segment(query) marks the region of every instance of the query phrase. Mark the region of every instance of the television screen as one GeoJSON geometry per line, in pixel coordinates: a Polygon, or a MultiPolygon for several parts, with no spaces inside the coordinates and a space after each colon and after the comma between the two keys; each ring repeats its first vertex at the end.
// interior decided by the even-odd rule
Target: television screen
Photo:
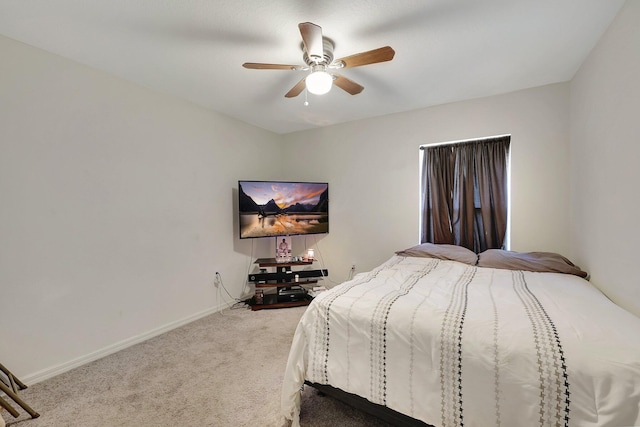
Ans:
{"type": "Polygon", "coordinates": [[[238,181],[238,203],[240,239],[250,238],[329,233],[328,183],[303,182],[257,181],[238,181]]]}

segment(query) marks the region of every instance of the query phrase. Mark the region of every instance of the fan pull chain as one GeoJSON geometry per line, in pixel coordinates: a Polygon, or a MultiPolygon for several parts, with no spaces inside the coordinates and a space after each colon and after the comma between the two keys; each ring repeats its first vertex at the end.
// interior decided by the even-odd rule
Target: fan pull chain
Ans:
{"type": "Polygon", "coordinates": [[[304,106],[308,106],[309,104],[308,99],[307,101],[307,96],[308,92],[305,87],[305,100],[303,104],[304,106]]]}

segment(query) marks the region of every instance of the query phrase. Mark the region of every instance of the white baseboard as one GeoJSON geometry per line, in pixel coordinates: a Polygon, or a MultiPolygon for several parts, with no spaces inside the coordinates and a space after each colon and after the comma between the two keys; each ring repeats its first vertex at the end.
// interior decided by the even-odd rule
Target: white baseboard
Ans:
{"type": "Polygon", "coordinates": [[[21,381],[27,384],[34,384],[45,380],[109,355],[162,334],[179,327],[192,322],[209,315],[220,311],[229,307],[228,303],[220,305],[194,314],[139,335],[131,337],[98,350],[67,362],[26,375],[20,377],[21,381]]]}

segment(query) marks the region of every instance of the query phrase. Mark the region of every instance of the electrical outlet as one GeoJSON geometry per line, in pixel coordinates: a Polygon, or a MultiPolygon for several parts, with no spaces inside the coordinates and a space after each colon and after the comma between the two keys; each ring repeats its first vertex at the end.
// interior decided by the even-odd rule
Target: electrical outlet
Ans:
{"type": "Polygon", "coordinates": [[[352,263],[351,270],[354,271],[356,270],[356,264],[354,260],[352,263]]]}
{"type": "Polygon", "coordinates": [[[221,276],[219,272],[217,271],[216,271],[213,279],[213,283],[216,288],[219,287],[220,283],[220,280],[221,276]]]}

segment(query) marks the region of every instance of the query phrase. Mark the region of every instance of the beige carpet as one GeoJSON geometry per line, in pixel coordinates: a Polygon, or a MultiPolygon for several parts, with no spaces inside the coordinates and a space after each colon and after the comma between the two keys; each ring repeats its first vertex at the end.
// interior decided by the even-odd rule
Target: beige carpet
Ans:
{"type": "MultiPolygon", "coordinates": [[[[25,427],[188,426],[252,426],[281,427],[289,425],[280,414],[280,391],[290,344],[297,323],[306,307],[265,310],[253,312],[246,308],[227,310],[209,316],[132,347],[32,386],[19,393],[41,416],[33,420],[18,407],[22,415],[16,420],[4,410],[2,414],[8,426],[25,427]]],[[[334,426],[348,427],[389,426],[375,418],[355,410],[329,397],[320,396],[313,388],[305,387],[302,400],[301,425],[307,427],[334,426]]]]}

